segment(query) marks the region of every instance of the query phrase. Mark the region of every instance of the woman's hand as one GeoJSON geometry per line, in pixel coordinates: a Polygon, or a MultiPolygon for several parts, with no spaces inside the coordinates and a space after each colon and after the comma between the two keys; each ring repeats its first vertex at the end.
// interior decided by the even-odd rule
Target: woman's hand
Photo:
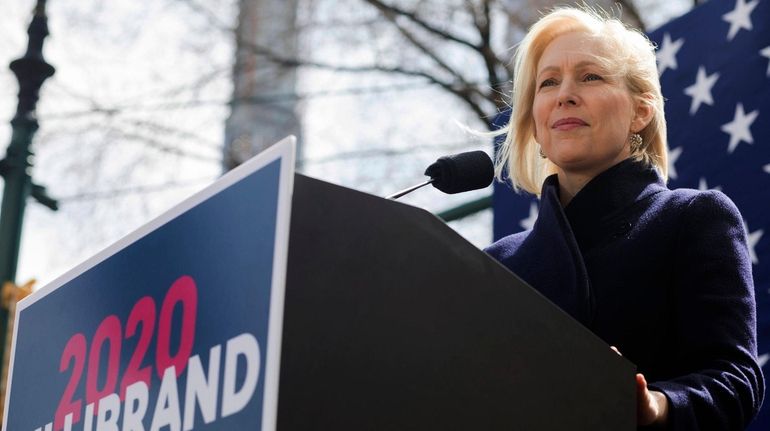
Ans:
{"type": "MultiPolygon", "coordinates": [[[[653,425],[657,426],[664,427],[667,422],[668,416],[668,401],[665,395],[661,392],[648,389],[646,380],[643,374],[636,374],[637,398],[637,423],[641,426],[653,425]]],[[[611,346],[612,350],[621,355],[622,355],[616,347],[611,346]]]]}
{"type": "Polygon", "coordinates": [[[665,395],[661,392],[648,389],[645,377],[641,374],[636,374],[637,392],[637,421],[638,425],[649,425],[666,426],[668,415],[668,401],[665,395]]]}

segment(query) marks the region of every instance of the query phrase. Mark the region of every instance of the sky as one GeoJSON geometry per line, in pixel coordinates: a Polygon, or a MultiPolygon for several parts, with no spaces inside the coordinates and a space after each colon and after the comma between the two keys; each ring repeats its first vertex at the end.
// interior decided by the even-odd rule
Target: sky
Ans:
{"type": "MultiPolygon", "coordinates": [[[[198,91],[200,100],[226,100],[231,90],[227,83],[231,48],[225,38],[190,37],[197,24],[189,10],[176,2],[91,1],[75,2],[48,1],[50,36],[46,39],[44,53],[46,60],[57,68],[56,74],[44,84],[38,109],[40,128],[33,145],[36,154],[33,175],[35,181],[46,186],[50,194],[60,200],[60,211],[53,212],[30,200],[27,207],[17,281],[38,278],[38,287],[100,250],[212,181],[221,174],[220,159],[223,123],[228,111],[224,103],[206,103],[185,107],[183,101],[196,100],[190,93],[198,91]],[[149,142],[154,130],[162,126],[181,131],[194,131],[194,135],[163,133],[161,142],[149,142]],[[212,85],[195,86],[191,78],[202,73],[218,76],[212,85]],[[180,148],[190,155],[182,156],[173,152],[180,148]],[[164,108],[177,103],[182,107],[164,108]]],[[[0,63],[6,64],[23,54],[27,40],[26,31],[34,1],[15,1],[3,6],[3,23],[0,27],[0,63]]],[[[15,111],[17,86],[15,77],[6,69],[0,72],[0,141],[10,142],[10,121],[15,111]]]]}
{"type": "MultiPolygon", "coordinates": [[[[220,155],[231,88],[228,80],[232,65],[233,40],[217,23],[231,24],[235,16],[234,0],[199,0],[206,14],[181,0],[80,0],[76,2],[48,0],[50,36],[45,40],[45,58],[58,69],[55,76],[44,84],[38,111],[41,126],[33,145],[36,154],[32,177],[60,199],[61,209],[55,213],[30,200],[27,207],[17,281],[38,280],[38,288],[215,180],[221,174],[220,155]]],[[[301,172],[383,197],[422,180],[425,167],[442,155],[475,149],[491,150],[488,140],[465,132],[463,126],[483,130],[483,125],[466,110],[459,101],[433,87],[408,79],[372,74],[364,76],[303,69],[298,85],[304,137],[301,172]]],[[[18,84],[6,65],[23,54],[27,41],[26,33],[34,0],[0,0],[0,146],[10,142],[10,120],[15,112],[18,84]]],[[[450,197],[428,187],[401,200],[436,212],[491,193],[489,189],[450,197]]],[[[450,225],[480,248],[491,242],[492,212],[486,211],[450,225]]],[[[650,1],[646,12],[650,29],[688,9],[691,1],[650,1]]],[[[368,54],[362,49],[317,43],[312,48],[327,58],[368,54]]]]}

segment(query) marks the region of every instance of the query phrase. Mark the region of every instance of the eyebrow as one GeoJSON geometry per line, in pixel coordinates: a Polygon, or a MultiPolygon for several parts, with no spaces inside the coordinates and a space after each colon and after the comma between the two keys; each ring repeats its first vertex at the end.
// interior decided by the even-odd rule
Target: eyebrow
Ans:
{"type": "MultiPolygon", "coordinates": [[[[584,68],[588,66],[599,66],[599,64],[595,62],[587,60],[584,60],[579,62],[575,65],[575,69],[580,69],[584,68]]],[[[540,77],[544,73],[550,71],[558,71],[561,69],[557,66],[546,66],[537,73],[536,77],[540,77]]]]}

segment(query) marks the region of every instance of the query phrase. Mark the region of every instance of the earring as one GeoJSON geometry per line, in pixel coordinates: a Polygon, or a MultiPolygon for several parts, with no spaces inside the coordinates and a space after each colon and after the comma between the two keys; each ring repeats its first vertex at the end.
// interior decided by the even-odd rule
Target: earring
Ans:
{"type": "Polygon", "coordinates": [[[539,155],[542,159],[546,159],[547,157],[543,151],[542,147],[540,146],[538,146],[538,149],[539,155]]]}
{"type": "Polygon", "coordinates": [[[630,149],[632,153],[639,152],[642,148],[643,142],[643,138],[637,133],[632,133],[629,138],[630,144],[630,149]]]}

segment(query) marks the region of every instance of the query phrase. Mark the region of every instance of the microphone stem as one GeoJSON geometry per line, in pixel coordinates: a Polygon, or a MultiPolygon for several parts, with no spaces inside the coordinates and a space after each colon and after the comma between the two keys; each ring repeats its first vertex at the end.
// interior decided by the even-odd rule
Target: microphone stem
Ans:
{"type": "Polygon", "coordinates": [[[422,183],[408,188],[398,192],[386,197],[386,199],[394,200],[408,193],[426,185],[431,184],[434,180],[435,179],[431,179],[422,183]]]}

